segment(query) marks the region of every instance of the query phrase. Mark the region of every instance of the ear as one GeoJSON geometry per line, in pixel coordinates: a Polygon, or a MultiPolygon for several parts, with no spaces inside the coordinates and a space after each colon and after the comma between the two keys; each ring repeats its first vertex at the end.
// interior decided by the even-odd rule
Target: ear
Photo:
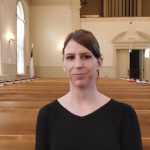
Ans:
{"type": "Polygon", "coordinates": [[[98,60],[97,58],[98,66],[98,71],[102,65],[103,61],[102,57],[101,59],[100,57],[98,60]]]}

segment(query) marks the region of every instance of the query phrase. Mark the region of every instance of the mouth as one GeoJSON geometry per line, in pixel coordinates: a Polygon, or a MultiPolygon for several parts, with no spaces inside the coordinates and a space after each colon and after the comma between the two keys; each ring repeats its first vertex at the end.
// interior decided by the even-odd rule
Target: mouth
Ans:
{"type": "Polygon", "coordinates": [[[88,74],[86,73],[76,73],[72,75],[78,76],[82,76],[88,74]]]}

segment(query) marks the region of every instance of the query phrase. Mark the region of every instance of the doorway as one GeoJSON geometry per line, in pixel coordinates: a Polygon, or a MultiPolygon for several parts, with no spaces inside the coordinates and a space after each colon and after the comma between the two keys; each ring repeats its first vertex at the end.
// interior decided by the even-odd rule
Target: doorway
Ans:
{"type": "Polygon", "coordinates": [[[116,58],[116,77],[119,78],[129,78],[140,79],[144,79],[145,62],[144,55],[145,50],[143,49],[117,49],[116,58]]]}
{"type": "Polygon", "coordinates": [[[139,79],[143,79],[144,75],[144,58],[143,60],[144,56],[144,50],[132,49],[134,50],[130,50],[130,78],[139,79]]]}

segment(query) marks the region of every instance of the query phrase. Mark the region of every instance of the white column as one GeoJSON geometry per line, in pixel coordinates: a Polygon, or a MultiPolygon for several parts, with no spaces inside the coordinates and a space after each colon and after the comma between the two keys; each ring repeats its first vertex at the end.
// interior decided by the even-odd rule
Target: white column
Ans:
{"type": "MultiPolygon", "coordinates": [[[[148,64],[148,68],[147,69],[148,75],[149,85],[150,83],[150,51],[149,49],[149,53],[148,64]]],[[[150,47],[149,48],[150,50],[150,47]]]]}
{"type": "Polygon", "coordinates": [[[2,11],[1,8],[2,10],[1,5],[3,4],[1,4],[3,1],[4,0],[0,0],[0,76],[2,75],[2,44],[1,46],[2,42],[2,22],[1,11],[2,11]]]}
{"type": "MultiPolygon", "coordinates": [[[[149,85],[150,83],[150,66],[149,68],[149,85]]],[[[149,67],[150,65],[150,56],[149,58],[149,67]]],[[[149,52],[149,57],[150,55],[150,50],[149,52]]]]}
{"type": "Polygon", "coordinates": [[[81,25],[80,18],[80,6],[81,8],[80,4],[80,0],[71,0],[71,4],[72,16],[72,30],[80,29],[81,25]]]}

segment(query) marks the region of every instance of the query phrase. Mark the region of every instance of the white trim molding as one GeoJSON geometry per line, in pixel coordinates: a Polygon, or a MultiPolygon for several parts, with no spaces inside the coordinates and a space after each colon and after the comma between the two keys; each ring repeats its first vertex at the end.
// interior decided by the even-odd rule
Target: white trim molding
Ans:
{"type": "Polygon", "coordinates": [[[37,6],[50,5],[71,5],[71,0],[30,0],[30,5],[33,6],[37,6]]]}

